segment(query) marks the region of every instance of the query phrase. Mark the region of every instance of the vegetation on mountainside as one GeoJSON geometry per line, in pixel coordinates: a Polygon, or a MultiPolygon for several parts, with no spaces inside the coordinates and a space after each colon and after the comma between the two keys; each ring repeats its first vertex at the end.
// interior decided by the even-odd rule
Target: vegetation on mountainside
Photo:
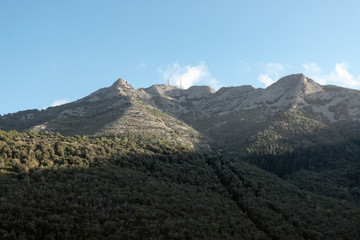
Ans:
{"type": "Polygon", "coordinates": [[[323,196],[307,191],[302,190],[272,174],[259,169],[240,160],[236,160],[194,152],[186,147],[154,137],[147,139],[134,135],[98,137],[77,136],[71,137],[42,133],[28,132],[24,133],[0,131],[0,234],[3,239],[108,239],[226,239],[353,239],[360,235],[360,207],[347,201],[323,196]]]}
{"type": "Polygon", "coordinates": [[[359,175],[360,171],[360,163],[358,157],[360,154],[360,144],[359,125],[355,122],[339,122],[332,125],[326,125],[309,118],[305,117],[297,111],[284,113],[278,116],[264,129],[251,138],[246,148],[246,151],[241,155],[241,159],[253,164],[267,171],[274,173],[301,188],[328,196],[360,203],[360,197],[359,193],[360,181],[359,175]]]}

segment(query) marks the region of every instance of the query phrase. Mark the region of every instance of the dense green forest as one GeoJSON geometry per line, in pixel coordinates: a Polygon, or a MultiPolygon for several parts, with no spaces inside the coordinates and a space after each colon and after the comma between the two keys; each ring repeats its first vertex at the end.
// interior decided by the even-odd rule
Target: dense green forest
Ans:
{"type": "MultiPolygon", "coordinates": [[[[347,179],[349,182],[340,183],[322,188],[311,183],[323,181],[332,184],[331,176],[339,173],[330,168],[306,164],[299,166],[293,152],[279,156],[262,153],[253,153],[246,159],[201,153],[182,145],[154,136],[143,137],[138,135],[112,135],[99,137],[81,136],[65,137],[59,134],[38,133],[31,131],[21,133],[13,131],[8,132],[0,131],[0,239],[356,239],[360,234],[360,206],[357,200],[360,192],[357,187],[359,178],[355,168],[344,176],[336,177],[337,181],[347,179]],[[273,173],[257,168],[248,161],[261,165],[261,158],[268,158],[275,163],[291,158],[296,162],[287,169],[270,169],[273,173]],[[342,187],[345,195],[338,196],[336,191],[342,187]]],[[[307,154],[317,156],[329,151],[326,147],[307,154]]],[[[304,151],[298,155],[311,163],[304,151]]],[[[348,162],[346,157],[347,164],[356,164],[356,160],[348,162]]],[[[338,151],[343,150],[343,146],[339,145],[338,151]]],[[[345,158],[338,162],[343,164],[345,158]]]]}

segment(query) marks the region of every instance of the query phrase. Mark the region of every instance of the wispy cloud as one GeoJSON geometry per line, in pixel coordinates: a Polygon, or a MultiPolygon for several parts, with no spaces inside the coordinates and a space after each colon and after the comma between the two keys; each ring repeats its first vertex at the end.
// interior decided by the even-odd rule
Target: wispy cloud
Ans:
{"type": "Polygon", "coordinates": [[[336,64],[335,69],[330,75],[329,78],[330,81],[337,82],[346,86],[353,87],[358,87],[360,84],[360,76],[359,76],[356,78],[351,74],[347,71],[348,65],[345,63],[338,63],[340,64],[336,64]]]}
{"type": "Polygon", "coordinates": [[[281,76],[289,66],[284,65],[279,63],[268,63],[266,66],[265,73],[258,76],[258,80],[263,83],[264,83],[266,87],[270,85],[280,78],[280,74],[281,76]]]}
{"type": "Polygon", "coordinates": [[[57,99],[59,100],[55,100],[50,106],[51,107],[59,106],[64,104],[69,103],[69,101],[65,99],[57,99]]]}
{"type": "Polygon", "coordinates": [[[273,82],[274,84],[274,79],[271,78],[271,76],[270,78],[268,74],[260,74],[258,78],[259,81],[265,84],[266,87],[272,84],[273,82]]]}
{"type": "Polygon", "coordinates": [[[319,66],[315,63],[303,64],[304,72],[305,75],[313,79],[321,84],[334,84],[346,87],[354,88],[355,87],[359,87],[360,85],[360,76],[356,77],[353,76],[348,70],[349,67],[348,64],[343,62],[344,63],[337,63],[335,66],[334,70],[332,70],[329,74],[323,73],[323,72],[319,66]]]}
{"type": "Polygon", "coordinates": [[[219,89],[222,85],[218,80],[212,77],[208,68],[204,62],[202,62],[198,65],[194,66],[188,65],[186,66],[182,66],[177,63],[175,63],[169,66],[164,70],[162,69],[158,69],[164,79],[170,81],[170,84],[181,87],[186,89],[196,84],[203,84],[208,85],[215,89],[219,89]]]}

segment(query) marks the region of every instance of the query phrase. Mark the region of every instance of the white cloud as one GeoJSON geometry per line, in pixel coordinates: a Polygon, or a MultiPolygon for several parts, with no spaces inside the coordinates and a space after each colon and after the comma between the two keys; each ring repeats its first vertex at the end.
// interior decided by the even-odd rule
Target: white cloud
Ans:
{"type": "Polygon", "coordinates": [[[68,100],[64,99],[58,99],[60,100],[56,100],[49,106],[52,107],[59,106],[65,104],[69,102],[68,100]]]}
{"type": "Polygon", "coordinates": [[[311,63],[309,64],[303,64],[304,72],[305,75],[324,85],[327,84],[334,84],[339,85],[344,87],[348,87],[352,88],[360,86],[360,76],[357,77],[357,78],[352,75],[348,70],[348,64],[344,63],[337,63],[335,66],[334,70],[333,70],[328,74],[324,74],[320,67],[315,63],[311,63]]]}
{"type": "Polygon", "coordinates": [[[279,63],[268,63],[266,66],[266,70],[265,74],[261,74],[258,76],[258,80],[263,83],[264,83],[266,87],[270,85],[280,78],[279,76],[285,72],[286,68],[289,68],[289,66],[286,66],[279,63]]]}
{"type": "Polygon", "coordinates": [[[360,76],[356,78],[353,75],[348,72],[347,67],[348,67],[346,63],[337,63],[335,67],[335,71],[333,71],[330,75],[329,80],[332,81],[337,82],[346,86],[353,87],[358,87],[360,84],[360,76]]]}
{"type": "Polygon", "coordinates": [[[260,74],[258,78],[259,81],[265,84],[266,87],[272,84],[273,82],[274,84],[274,80],[271,78],[270,78],[268,74],[260,74]]]}
{"type": "Polygon", "coordinates": [[[216,89],[220,88],[223,85],[219,81],[212,77],[205,63],[203,62],[196,66],[186,65],[188,66],[180,66],[177,62],[169,66],[165,70],[159,69],[159,71],[164,79],[170,81],[170,84],[186,89],[196,84],[203,84],[208,85],[216,89]]]}

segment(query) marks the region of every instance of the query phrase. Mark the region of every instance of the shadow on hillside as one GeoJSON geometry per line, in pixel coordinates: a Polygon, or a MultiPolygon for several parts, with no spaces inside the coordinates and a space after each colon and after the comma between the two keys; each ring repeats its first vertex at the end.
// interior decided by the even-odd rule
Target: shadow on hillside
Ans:
{"type": "Polygon", "coordinates": [[[13,237],[21,239],[99,239],[103,238],[122,239],[190,239],[200,238],[225,239],[238,239],[240,235],[249,238],[263,235],[259,231],[228,196],[214,175],[213,171],[200,155],[191,153],[182,153],[169,155],[159,154],[129,154],[125,156],[118,157],[89,166],[84,162],[78,162],[66,167],[54,167],[42,169],[31,169],[27,172],[0,174],[0,233],[6,239],[13,237]]]}
{"type": "Polygon", "coordinates": [[[103,238],[126,239],[150,238],[183,239],[207,238],[216,239],[258,239],[291,237],[298,239],[330,238],[336,236],[357,236],[360,218],[353,219],[349,216],[360,216],[360,210],[349,205],[302,191],[271,174],[239,161],[234,162],[223,157],[213,157],[184,152],[175,154],[129,154],[121,156],[115,156],[107,161],[102,160],[89,165],[82,161],[74,162],[67,166],[41,169],[31,169],[27,172],[0,174],[0,217],[0,232],[4,238],[67,239],[96,239],[103,238]],[[324,215],[330,208],[334,215],[324,215]],[[278,231],[279,226],[283,231],[278,231]]]}
{"type": "MultiPolygon", "coordinates": [[[[334,134],[335,139],[333,143],[321,143],[308,146],[298,146],[287,151],[263,152],[251,153],[242,157],[242,159],[265,170],[273,173],[294,184],[302,189],[339,199],[344,199],[355,203],[360,204],[360,162],[358,157],[360,154],[360,145],[359,136],[353,136],[345,139],[339,135],[334,134]]],[[[344,130],[344,135],[347,133],[344,130]]]]}

